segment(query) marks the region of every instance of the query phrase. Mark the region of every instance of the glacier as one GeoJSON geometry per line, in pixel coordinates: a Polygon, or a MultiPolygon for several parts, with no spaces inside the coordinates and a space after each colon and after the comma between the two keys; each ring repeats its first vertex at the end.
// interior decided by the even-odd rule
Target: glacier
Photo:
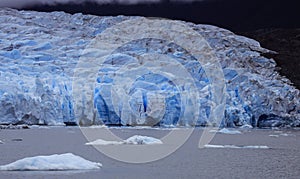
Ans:
{"type": "MultiPolygon", "coordinates": [[[[86,108],[85,103],[75,104],[75,99],[73,85],[75,71],[78,62],[82,56],[94,55],[86,53],[84,49],[100,34],[108,28],[127,20],[139,18],[126,16],[106,17],[78,14],[73,15],[62,12],[53,12],[49,13],[29,11],[20,11],[6,8],[0,10],[0,124],[61,125],[72,123],[81,124],[76,116],[75,107],[86,108]]],[[[89,123],[82,125],[141,125],[174,126],[196,126],[215,125],[210,119],[212,104],[211,81],[202,64],[196,61],[194,56],[177,44],[163,39],[146,38],[126,43],[114,51],[99,68],[99,72],[94,81],[95,85],[93,91],[92,107],[91,111],[95,114],[89,123]],[[182,91],[174,81],[170,80],[182,77],[149,72],[137,77],[128,90],[128,104],[133,116],[140,116],[138,121],[127,120],[123,115],[121,104],[110,99],[112,95],[111,89],[114,84],[114,73],[124,65],[135,61],[140,56],[147,54],[159,54],[169,59],[173,59],[185,69],[193,79],[200,95],[197,103],[199,112],[196,121],[181,118],[184,110],[188,109],[188,102],[184,103],[182,91]]],[[[234,127],[248,125],[255,127],[300,127],[300,93],[287,78],[280,76],[276,70],[276,61],[263,56],[267,53],[276,53],[260,46],[259,42],[233,33],[227,30],[214,26],[182,22],[198,33],[206,40],[218,59],[223,72],[226,88],[225,95],[226,99],[224,116],[221,120],[221,127],[234,127]]]]}

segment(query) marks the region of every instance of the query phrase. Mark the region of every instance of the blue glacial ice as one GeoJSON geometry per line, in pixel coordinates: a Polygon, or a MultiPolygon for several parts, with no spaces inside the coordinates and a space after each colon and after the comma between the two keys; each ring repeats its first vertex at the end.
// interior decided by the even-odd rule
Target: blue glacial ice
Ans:
{"type": "MultiPolygon", "coordinates": [[[[83,51],[93,39],[108,28],[123,21],[136,18],[123,16],[111,17],[101,17],[89,15],[76,14],[72,15],[61,12],[46,13],[30,11],[20,11],[9,9],[0,9],[0,124],[23,124],[62,125],[66,123],[80,123],[75,116],[75,109],[73,89],[72,83],[77,62],[83,56],[93,55],[83,51]]],[[[211,81],[203,67],[188,50],[183,48],[177,44],[162,39],[144,38],[125,44],[114,51],[99,68],[98,74],[94,81],[95,85],[93,90],[92,109],[95,113],[90,124],[123,125],[143,125],[174,126],[178,125],[187,126],[202,126],[208,124],[213,124],[209,119],[212,103],[211,81]],[[172,81],[170,77],[150,71],[136,78],[128,89],[128,104],[133,116],[139,116],[141,121],[132,121],[123,116],[122,106],[112,100],[112,90],[117,72],[126,64],[137,61],[137,57],[152,53],[164,55],[184,67],[193,79],[200,95],[196,107],[199,111],[197,121],[191,121],[187,119],[180,119],[189,104],[188,100],[183,102],[181,87],[172,81]]],[[[223,71],[226,84],[226,105],[221,125],[228,127],[242,126],[248,124],[257,127],[300,126],[300,119],[299,90],[292,86],[291,82],[277,73],[275,60],[264,57],[263,53],[275,53],[261,47],[259,42],[233,33],[224,29],[209,25],[197,25],[190,23],[185,23],[200,34],[209,44],[218,59],[223,71]]],[[[81,108],[87,107],[82,103],[81,108]]]]}

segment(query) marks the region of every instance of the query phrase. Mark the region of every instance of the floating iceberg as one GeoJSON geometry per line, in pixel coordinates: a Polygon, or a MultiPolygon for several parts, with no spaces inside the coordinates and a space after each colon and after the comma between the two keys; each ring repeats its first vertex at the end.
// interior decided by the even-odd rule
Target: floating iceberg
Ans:
{"type": "Polygon", "coordinates": [[[283,133],[284,134],[280,134],[280,136],[288,137],[291,136],[295,136],[295,134],[291,134],[283,133]]]}
{"type": "Polygon", "coordinates": [[[94,141],[86,143],[85,145],[116,145],[125,144],[142,145],[149,145],[158,144],[162,144],[164,143],[160,140],[152,137],[138,135],[134,135],[134,136],[128,138],[128,139],[121,141],[107,141],[102,139],[98,139],[94,141]]]}
{"type": "Polygon", "coordinates": [[[237,149],[269,149],[269,147],[267,146],[244,146],[228,145],[212,145],[208,144],[203,147],[208,148],[222,148],[237,149]]]}
{"type": "Polygon", "coordinates": [[[57,154],[46,156],[42,156],[30,157],[19,160],[9,164],[0,166],[0,170],[16,171],[17,170],[52,170],[50,171],[57,170],[88,170],[99,169],[103,166],[102,165],[101,163],[92,162],[84,159],[71,153],[68,153],[64,154],[57,154]]]}
{"type": "Polygon", "coordinates": [[[278,138],[280,136],[278,135],[271,134],[271,135],[268,136],[270,137],[274,137],[278,138]]]}
{"type": "Polygon", "coordinates": [[[137,135],[135,135],[125,140],[124,143],[128,144],[141,145],[147,145],[158,144],[162,144],[164,143],[160,140],[152,137],[137,135]]]}
{"type": "Polygon", "coordinates": [[[243,129],[252,129],[253,127],[253,126],[248,124],[244,124],[244,125],[238,128],[243,129]]]}
{"type": "Polygon", "coordinates": [[[228,134],[233,134],[231,135],[237,134],[241,134],[241,132],[240,131],[231,129],[224,128],[222,129],[216,132],[219,132],[217,133],[228,134]]]}
{"type": "Polygon", "coordinates": [[[84,145],[117,145],[124,144],[124,142],[122,141],[108,141],[101,139],[97,139],[97,140],[90,142],[89,142],[84,145]]]}
{"type": "MultiPolygon", "coordinates": [[[[102,17],[78,14],[71,15],[63,12],[54,12],[48,13],[29,11],[20,11],[9,9],[0,9],[0,20],[0,124],[57,125],[71,124],[94,125],[103,125],[194,126],[217,125],[212,119],[220,121],[222,126],[229,127],[248,125],[260,127],[300,126],[300,91],[294,88],[288,79],[279,75],[275,69],[276,64],[274,60],[264,57],[263,53],[274,53],[261,47],[257,41],[237,35],[227,30],[208,25],[198,25],[190,23],[175,21],[191,28],[204,38],[203,43],[208,43],[219,63],[226,87],[217,86],[213,87],[214,80],[207,69],[211,65],[198,62],[198,58],[205,58],[207,48],[199,49],[197,58],[186,48],[166,39],[144,38],[133,40],[117,48],[106,57],[102,64],[90,64],[78,67],[79,60],[93,58],[100,54],[86,50],[93,40],[108,29],[127,20],[144,19],[140,17],[102,17]],[[93,81],[93,85],[89,86],[89,99],[75,91],[83,89],[80,85],[75,88],[73,83],[77,72],[82,74],[93,68],[98,68],[93,81]],[[221,100],[215,97],[213,90],[225,90],[221,100]],[[137,68],[136,64],[141,64],[149,70],[142,68],[137,68]],[[219,100],[224,102],[224,106],[218,104],[219,100]],[[224,117],[217,119],[216,113],[224,117]],[[137,74],[133,80],[127,77],[132,77],[137,74]],[[159,68],[151,68],[154,64],[159,68]],[[120,81],[124,84],[116,86],[120,81]],[[125,103],[119,99],[126,99],[125,103]],[[156,57],[161,60],[156,61],[156,57]]],[[[177,39],[185,42],[187,47],[192,47],[191,43],[200,43],[200,39],[177,39]]],[[[161,35],[158,28],[156,34],[161,35]]],[[[131,31],[132,35],[139,32],[131,31]]],[[[116,29],[112,33],[119,33],[116,29]]]]}

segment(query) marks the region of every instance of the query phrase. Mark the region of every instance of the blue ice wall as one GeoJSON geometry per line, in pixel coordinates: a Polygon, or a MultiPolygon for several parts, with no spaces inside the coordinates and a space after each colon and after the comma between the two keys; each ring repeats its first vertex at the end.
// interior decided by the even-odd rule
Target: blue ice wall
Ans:
{"type": "MultiPolygon", "coordinates": [[[[78,14],[72,15],[61,12],[44,13],[1,9],[0,15],[0,124],[34,124],[61,125],[65,122],[76,123],[74,108],[75,108],[72,84],[75,69],[84,49],[96,35],[112,25],[133,17],[101,17],[78,14]]],[[[221,125],[234,127],[249,124],[260,127],[283,126],[300,126],[299,90],[292,86],[289,80],[279,75],[275,70],[276,64],[274,60],[263,57],[261,53],[271,53],[270,51],[262,48],[258,42],[235,34],[227,30],[208,25],[197,25],[188,23],[189,26],[202,35],[214,51],[222,67],[226,83],[226,107],[221,125]]],[[[130,110],[142,117],[152,117],[151,108],[155,107],[153,101],[157,100],[153,96],[156,92],[164,100],[157,103],[163,107],[161,120],[155,124],[160,126],[177,125],[204,125],[209,123],[210,112],[213,105],[211,101],[211,83],[202,65],[185,49],[174,43],[165,41],[161,39],[140,39],[126,44],[114,51],[112,55],[107,58],[103,66],[99,66],[99,74],[95,78],[94,99],[93,103],[97,113],[94,124],[120,125],[129,125],[122,117],[122,104],[113,104],[111,90],[115,83],[114,73],[121,69],[125,65],[135,62],[138,56],[151,53],[165,55],[186,69],[194,80],[200,96],[196,106],[199,111],[196,122],[180,121],[186,107],[181,93],[182,89],[167,76],[155,73],[150,73],[137,77],[132,84],[128,94],[130,110]]]]}

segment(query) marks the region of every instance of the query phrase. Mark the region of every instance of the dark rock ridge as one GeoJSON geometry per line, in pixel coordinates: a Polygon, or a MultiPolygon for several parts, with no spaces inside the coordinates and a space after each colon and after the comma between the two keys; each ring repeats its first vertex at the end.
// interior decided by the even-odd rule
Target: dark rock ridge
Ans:
{"type": "Polygon", "coordinates": [[[300,90],[300,70],[299,72],[300,66],[300,28],[296,29],[288,29],[272,28],[267,29],[263,29],[249,32],[244,32],[239,34],[255,39],[260,42],[262,46],[275,51],[279,53],[275,54],[268,54],[267,56],[274,59],[276,62],[278,67],[277,69],[281,75],[285,76],[300,90]]]}

